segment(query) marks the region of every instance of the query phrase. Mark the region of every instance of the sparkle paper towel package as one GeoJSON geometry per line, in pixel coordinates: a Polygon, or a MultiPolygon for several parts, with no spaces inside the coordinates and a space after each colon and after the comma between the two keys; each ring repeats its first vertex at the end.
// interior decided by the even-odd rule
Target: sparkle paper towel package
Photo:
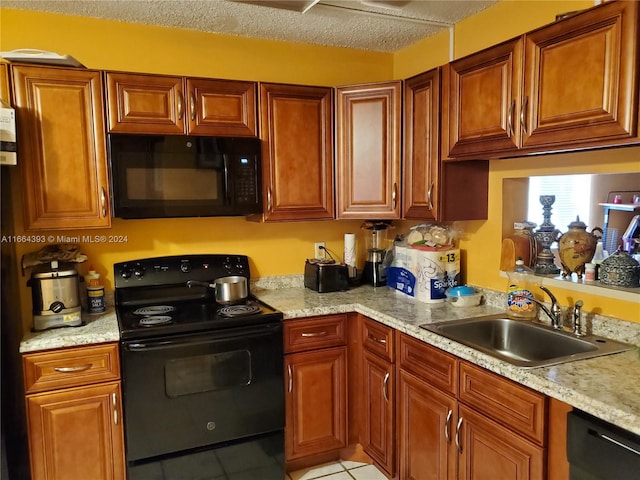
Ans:
{"type": "Polygon", "coordinates": [[[356,235],[353,233],[346,233],[344,236],[344,251],[343,260],[348,269],[348,275],[350,279],[355,278],[357,273],[356,266],[356,235]]]}
{"type": "Polygon", "coordinates": [[[427,303],[440,303],[446,300],[445,291],[450,287],[460,285],[460,250],[456,248],[434,251],[418,249],[395,245],[394,250],[395,257],[392,264],[387,270],[388,286],[415,298],[416,300],[427,303]]]}

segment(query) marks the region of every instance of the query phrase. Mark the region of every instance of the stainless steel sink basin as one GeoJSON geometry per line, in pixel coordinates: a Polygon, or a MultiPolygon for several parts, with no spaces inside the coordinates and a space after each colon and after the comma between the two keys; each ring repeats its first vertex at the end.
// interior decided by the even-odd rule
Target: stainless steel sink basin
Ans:
{"type": "Polygon", "coordinates": [[[625,344],[594,335],[576,336],[568,332],[557,330],[545,325],[528,321],[512,320],[503,315],[487,316],[461,320],[447,321],[420,325],[420,327],[458,342],[520,367],[539,367],[616,353],[633,349],[633,345],[625,344]]]}

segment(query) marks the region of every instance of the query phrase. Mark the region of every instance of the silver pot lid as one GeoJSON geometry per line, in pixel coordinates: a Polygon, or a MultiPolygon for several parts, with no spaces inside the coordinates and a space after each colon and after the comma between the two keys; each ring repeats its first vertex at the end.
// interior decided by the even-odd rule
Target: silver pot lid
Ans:
{"type": "Polygon", "coordinates": [[[43,279],[78,276],[78,272],[72,264],[66,263],[60,263],[54,260],[50,264],[34,267],[31,274],[31,279],[43,279]]]}

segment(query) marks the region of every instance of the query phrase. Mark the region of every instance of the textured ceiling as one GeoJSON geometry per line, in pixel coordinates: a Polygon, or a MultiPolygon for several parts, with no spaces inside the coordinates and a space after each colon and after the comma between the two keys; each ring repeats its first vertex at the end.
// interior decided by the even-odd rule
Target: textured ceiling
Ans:
{"type": "Polygon", "coordinates": [[[2,0],[2,7],[49,12],[203,31],[224,34],[308,43],[384,52],[393,52],[406,47],[494,4],[499,0],[281,0],[264,1],[234,0],[2,0]],[[288,8],[298,9],[309,8],[305,13],[288,8]]]}

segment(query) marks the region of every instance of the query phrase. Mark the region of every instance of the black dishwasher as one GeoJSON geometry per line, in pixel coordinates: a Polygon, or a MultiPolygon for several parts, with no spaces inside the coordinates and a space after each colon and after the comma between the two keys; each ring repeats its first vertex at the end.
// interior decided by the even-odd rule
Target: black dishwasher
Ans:
{"type": "Polygon", "coordinates": [[[570,465],[570,480],[638,480],[640,476],[640,436],[634,434],[596,418],[581,411],[574,410],[568,414],[568,423],[567,454],[570,465]]]}

